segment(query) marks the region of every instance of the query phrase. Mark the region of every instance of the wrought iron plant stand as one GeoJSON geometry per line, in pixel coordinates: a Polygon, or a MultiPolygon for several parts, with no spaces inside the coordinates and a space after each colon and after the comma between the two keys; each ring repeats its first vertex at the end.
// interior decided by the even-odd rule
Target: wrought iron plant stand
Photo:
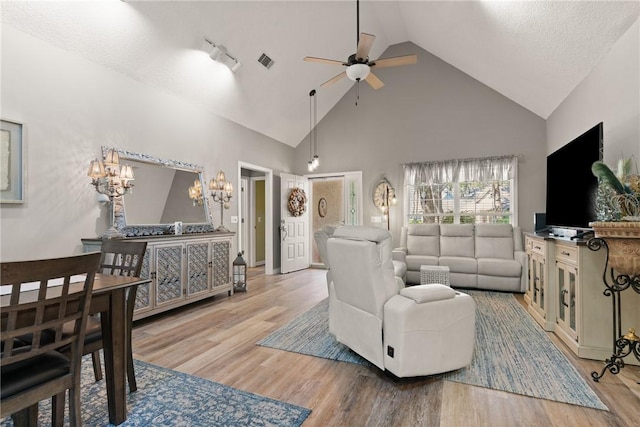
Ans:
{"type": "Polygon", "coordinates": [[[623,336],[622,331],[621,293],[630,288],[640,295],[640,275],[631,274],[618,274],[610,264],[609,256],[610,254],[609,247],[604,239],[596,237],[588,240],[588,245],[589,249],[596,251],[604,247],[607,252],[603,275],[603,280],[605,287],[603,294],[612,299],[613,326],[613,352],[611,357],[605,360],[606,363],[600,373],[594,371],[591,375],[593,380],[597,382],[603,377],[607,370],[614,374],[618,374],[625,365],[624,358],[633,353],[640,362],[640,339],[632,328],[623,336]]]}

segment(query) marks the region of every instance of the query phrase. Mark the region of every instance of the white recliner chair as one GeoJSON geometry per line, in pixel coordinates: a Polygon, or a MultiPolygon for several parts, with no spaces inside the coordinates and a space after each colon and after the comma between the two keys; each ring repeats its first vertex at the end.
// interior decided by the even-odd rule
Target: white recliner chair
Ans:
{"type": "Polygon", "coordinates": [[[395,276],[392,261],[392,247],[391,234],[386,230],[375,227],[344,226],[336,229],[333,235],[326,243],[331,272],[329,287],[329,328],[336,339],[381,369],[386,370],[398,377],[407,377],[429,375],[458,369],[471,364],[475,340],[475,303],[470,296],[456,291],[445,285],[422,285],[405,288],[402,280],[395,276]]]}

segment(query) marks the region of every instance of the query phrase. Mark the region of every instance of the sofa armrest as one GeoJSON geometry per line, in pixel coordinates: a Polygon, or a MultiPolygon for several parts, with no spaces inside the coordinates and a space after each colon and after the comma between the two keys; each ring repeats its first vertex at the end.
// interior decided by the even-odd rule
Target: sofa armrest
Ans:
{"type": "Polygon", "coordinates": [[[514,259],[519,262],[522,266],[521,275],[521,279],[520,292],[525,292],[527,287],[528,275],[528,268],[529,268],[527,255],[526,252],[516,250],[514,253],[514,259]]]}
{"type": "Polygon", "coordinates": [[[399,247],[392,250],[392,260],[397,261],[406,262],[407,249],[403,247],[399,247]]]}
{"type": "Polygon", "coordinates": [[[514,227],[513,229],[514,245],[514,250],[517,251],[524,251],[523,237],[521,228],[519,227],[514,227]]]}

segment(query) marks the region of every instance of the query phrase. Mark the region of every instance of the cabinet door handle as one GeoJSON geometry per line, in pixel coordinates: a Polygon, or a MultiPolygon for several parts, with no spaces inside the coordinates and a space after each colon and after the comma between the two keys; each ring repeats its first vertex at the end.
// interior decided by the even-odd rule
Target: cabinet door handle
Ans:
{"type": "Polygon", "coordinates": [[[562,251],[561,254],[566,256],[570,256],[570,253],[565,251],[562,251]]]}
{"type": "Polygon", "coordinates": [[[566,307],[568,308],[569,306],[565,301],[565,297],[566,295],[569,291],[567,289],[563,289],[561,292],[562,298],[562,304],[566,307]]]}
{"type": "Polygon", "coordinates": [[[541,246],[534,246],[535,249],[537,249],[541,250],[542,249],[541,246]]]}

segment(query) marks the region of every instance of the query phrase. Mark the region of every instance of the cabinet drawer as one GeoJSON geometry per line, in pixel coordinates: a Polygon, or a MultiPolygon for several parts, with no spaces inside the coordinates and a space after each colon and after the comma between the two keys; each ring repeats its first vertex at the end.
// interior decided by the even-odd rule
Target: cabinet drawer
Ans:
{"type": "Polygon", "coordinates": [[[574,265],[576,265],[578,261],[578,251],[576,246],[556,245],[556,260],[568,262],[574,265]]]}
{"type": "Polygon", "coordinates": [[[536,253],[541,255],[544,256],[546,255],[546,246],[545,242],[541,240],[531,239],[530,242],[530,249],[532,253],[536,253]]]}

